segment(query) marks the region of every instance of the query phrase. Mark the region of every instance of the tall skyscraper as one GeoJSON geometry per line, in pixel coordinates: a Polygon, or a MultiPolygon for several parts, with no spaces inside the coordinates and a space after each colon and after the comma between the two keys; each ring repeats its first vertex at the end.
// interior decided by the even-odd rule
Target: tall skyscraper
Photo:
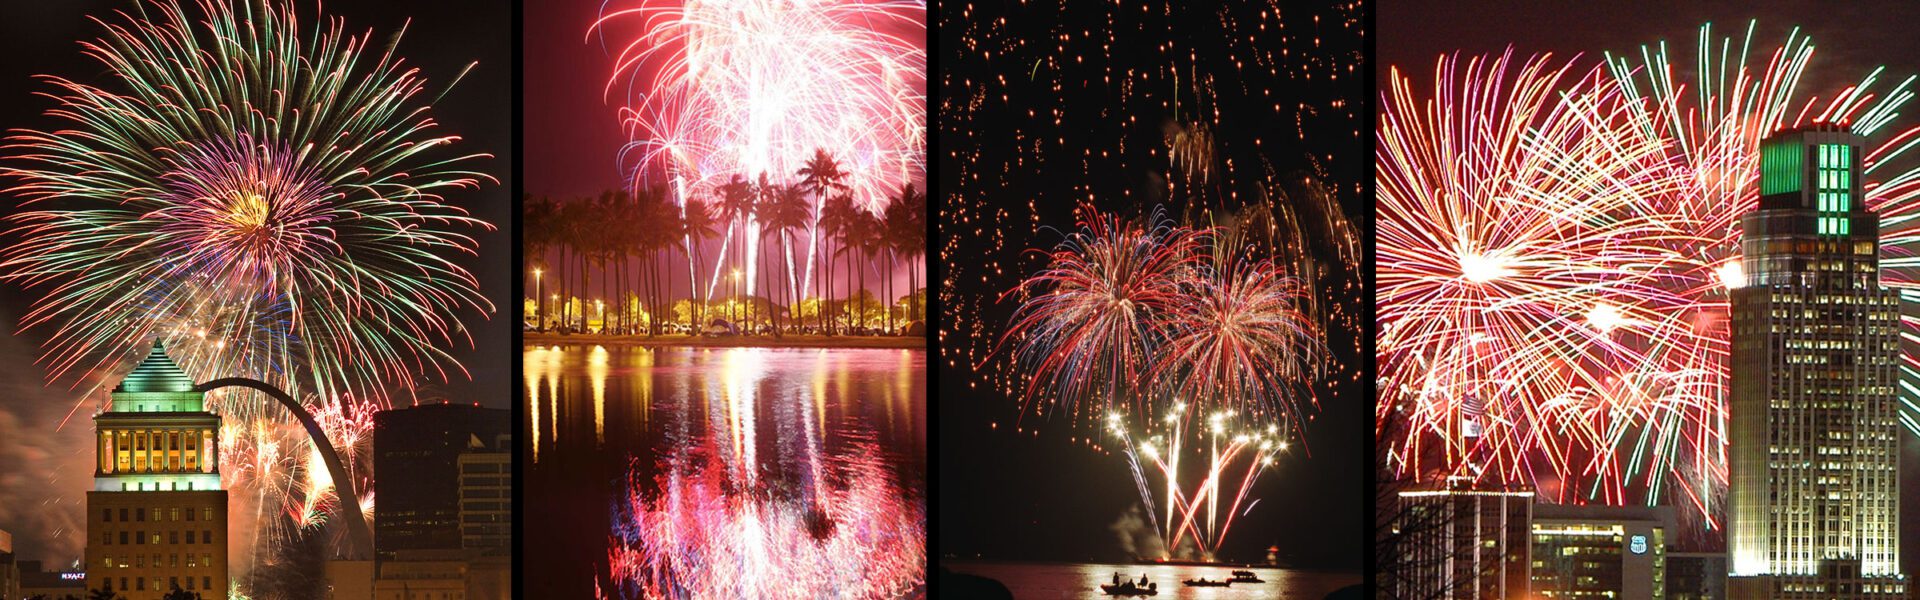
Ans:
{"type": "Polygon", "coordinates": [[[228,591],[227,550],[227,498],[218,468],[219,416],[205,410],[204,394],[195,391],[192,379],[156,344],[148,356],[113,390],[110,408],[94,418],[97,433],[95,486],[87,495],[86,583],[90,591],[110,587],[126,600],[156,600],[175,587],[211,597],[223,597],[228,591]]]}
{"type": "Polygon", "coordinates": [[[1732,317],[1729,542],[1730,598],[1904,598],[1906,581],[1899,569],[1899,432],[1896,391],[1899,350],[1897,296],[1878,280],[1878,219],[1862,202],[1862,139],[1841,127],[1822,126],[1779,133],[1761,142],[1759,208],[1742,218],[1742,278],[1731,294],[1732,317]]]}
{"type": "Polygon", "coordinates": [[[399,481],[407,483],[380,491],[379,512],[375,520],[376,560],[393,561],[401,552],[419,550],[457,550],[462,548],[460,455],[468,452],[475,439],[485,441],[509,434],[508,410],[442,403],[387,410],[375,414],[374,450],[376,476],[382,481],[399,481]]]}
{"type": "Polygon", "coordinates": [[[511,549],[512,480],[510,436],[500,435],[489,440],[471,439],[469,448],[458,457],[460,497],[459,508],[463,549],[492,552],[504,555],[511,549]]]}

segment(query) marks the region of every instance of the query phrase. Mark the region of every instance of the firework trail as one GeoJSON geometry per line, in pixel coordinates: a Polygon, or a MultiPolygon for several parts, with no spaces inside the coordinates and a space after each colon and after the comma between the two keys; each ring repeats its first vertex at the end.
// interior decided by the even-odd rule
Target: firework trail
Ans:
{"type": "Polygon", "coordinates": [[[1257,475],[1306,419],[1294,393],[1306,386],[1310,358],[1325,354],[1315,322],[1298,308],[1307,288],[1280,273],[1273,261],[1246,258],[1249,250],[1218,230],[1178,227],[1156,214],[1144,226],[1098,212],[1084,206],[1080,231],[1068,235],[1049,255],[1050,263],[1010,292],[1024,298],[1004,339],[1030,371],[1027,398],[1065,399],[1068,414],[1097,411],[1106,414],[1106,427],[1121,443],[1143,502],[1171,551],[1189,534],[1209,556],[1217,551],[1257,475]],[[1207,477],[1192,491],[1182,487],[1180,462],[1187,420],[1197,413],[1211,413],[1197,433],[1211,451],[1207,477]],[[1258,447],[1253,466],[1233,490],[1225,520],[1218,519],[1223,468],[1249,447],[1258,447]],[[1121,414],[1137,411],[1152,426],[1163,412],[1166,433],[1145,444],[1134,443],[1121,414]],[[1264,432],[1233,434],[1224,419],[1242,412],[1289,423],[1284,435],[1277,425],[1264,432]],[[1141,461],[1145,456],[1165,481],[1163,522],[1141,461]],[[1221,435],[1229,441],[1222,454],[1221,435]]]}
{"type": "Polygon", "coordinates": [[[20,241],[4,253],[5,278],[45,290],[23,324],[53,328],[44,359],[52,376],[116,367],[127,349],[162,337],[197,378],[217,374],[255,377],[300,394],[384,399],[388,384],[411,389],[422,373],[461,369],[439,346],[467,336],[456,310],[491,310],[472,275],[445,255],[473,254],[474,242],[457,229],[492,227],[442,199],[440,192],[476,187],[490,177],[458,167],[483,155],[455,155],[442,150],[459,137],[435,134],[423,78],[388,49],[374,50],[370,34],[349,35],[340,19],[304,29],[291,4],[204,0],[190,9],[173,0],[141,3],[85,48],[110,74],[101,86],[48,75],[58,107],[48,112],[72,125],[53,132],[18,130],[7,139],[5,171],[26,208],[10,217],[20,241]]]}
{"type": "MultiPolygon", "coordinates": [[[[276,0],[143,0],[109,18],[95,18],[104,33],[81,46],[106,74],[93,82],[43,75],[61,129],[11,131],[0,151],[0,169],[21,207],[7,217],[17,242],[0,254],[0,276],[39,293],[21,325],[50,331],[40,359],[52,379],[82,379],[121,368],[129,351],[162,339],[195,380],[240,376],[266,381],[306,401],[350,462],[364,449],[371,413],[428,380],[466,372],[443,348],[469,336],[457,312],[493,310],[470,273],[453,259],[478,252],[468,232],[492,228],[441,196],[491,183],[493,178],[465,167],[486,154],[459,154],[447,148],[461,138],[438,131],[425,78],[396,54],[398,33],[380,45],[371,32],[351,34],[342,20],[318,15],[305,23],[292,2],[276,0]]],[[[210,394],[209,408],[228,417],[223,435],[228,488],[257,500],[266,540],[322,525],[337,499],[325,469],[315,463],[310,442],[265,398],[247,391],[210,394]]]]}
{"type": "Polygon", "coordinates": [[[1050,255],[1048,267],[1024,280],[1013,292],[1024,297],[1005,338],[1016,342],[1016,351],[1031,373],[1026,394],[1028,398],[1050,397],[1072,402],[1085,398],[1086,406],[1068,404],[1067,412],[1094,414],[1145,400],[1132,394],[1145,367],[1154,360],[1153,349],[1161,318],[1174,312],[1186,293],[1181,284],[1188,271],[1196,267],[1202,233],[1174,225],[1157,214],[1144,228],[1114,215],[1103,215],[1085,206],[1080,231],[1070,234],[1050,255]]]}
{"type": "Polygon", "coordinates": [[[1409,81],[1396,73],[1381,112],[1378,153],[1380,423],[1396,416],[1407,425],[1388,460],[1398,471],[1417,476],[1464,474],[1553,488],[1559,501],[1688,503],[1712,526],[1715,501],[1725,489],[1726,290],[1742,285],[1737,220],[1757,202],[1759,140],[1779,130],[1836,123],[1881,141],[1867,155],[1868,205],[1882,214],[1888,285],[1910,289],[1916,171],[1901,159],[1920,130],[1889,127],[1911,95],[1909,78],[1883,94],[1874,92],[1879,70],[1829,97],[1802,99],[1798,91],[1812,57],[1812,43],[1795,32],[1777,49],[1755,52],[1751,24],[1744,39],[1719,38],[1703,26],[1691,90],[1664,45],[1642,50],[1639,62],[1612,55],[1589,72],[1539,56],[1516,68],[1512,56],[1439,60],[1433,100],[1418,102],[1409,81]]]}
{"type": "MultiPolygon", "coordinates": [[[[924,45],[927,11],[925,0],[830,0],[814,2],[775,0],[625,0],[609,2],[588,33],[605,37],[615,28],[633,27],[638,34],[612,42],[618,49],[605,94],[625,84],[627,99],[619,114],[631,140],[620,159],[638,190],[658,182],[673,186],[679,204],[716,198],[730,177],[792,176],[820,149],[839,161],[855,204],[876,213],[904,182],[924,186],[926,56],[924,45]]],[[[816,196],[803,265],[797,289],[812,290],[821,206],[816,196]]],[[[745,225],[747,294],[752,294],[758,261],[758,225],[750,219],[745,225]]],[[[719,260],[708,285],[708,296],[724,269],[719,260]]],[[[787,256],[788,277],[796,276],[792,256],[787,256]]],[[[731,224],[723,240],[735,235],[731,224]]]]}
{"type": "Polygon", "coordinates": [[[1160,474],[1165,484],[1166,520],[1159,522],[1168,557],[1179,550],[1183,542],[1192,541],[1207,560],[1216,557],[1236,517],[1245,515],[1258,500],[1248,502],[1255,480],[1289,447],[1278,425],[1235,432],[1235,410],[1210,414],[1204,427],[1188,436],[1184,403],[1176,403],[1161,424],[1160,433],[1153,433],[1143,442],[1137,444],[1118,413],[1108,415],[1108,433],[1121,441],[1148,512],[1154,512],[1153,496],[1143,473],[1142,458],[1160,474]],[[1204,439],[1208,450],[1203,477],[1190,488],[1184,482],[1179,464],[1183,446],[1194,436],[1204,439]],[[1228,499],[1224,519],[1220,510],[1220,499],[1228,499]],[[1244,462],[1244,471],[1237,463],[1244,462]]]}

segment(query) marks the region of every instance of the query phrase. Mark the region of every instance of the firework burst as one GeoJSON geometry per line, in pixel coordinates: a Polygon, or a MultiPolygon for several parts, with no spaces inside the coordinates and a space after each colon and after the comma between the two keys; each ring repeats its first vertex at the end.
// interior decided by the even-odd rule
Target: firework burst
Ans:
{"type": "MultiPolygon", "coordinates": [[[[794,175],[818,149],[841,161],[850,195],[858,205],[876,214],[902,183],[923,181],[926,66],[924,40],[927,7],[923,0],[831,0],[821,2],[665,0],[612,2],[588,35],[626,23],[638,27],[638,36],[620,42],[607,94],[624,82],[632,92],[619,114],[631,140],[622,157],[637,190],[661,183],[675,190],[679,204],[718,196],[732,176],[794,175]]],[[[758,263],[758,225],[750,220],[745,225],[747,288],[751,295],[758,263]]],[[[813,289],[814,253],[807,252],[797,289],[813,289]]],[[[817,246],[821,198],[815,198],[806,248],[817,246]]],[[[708,290],[726,268],[717,262],[708,290]]]]}
{"type": "MultiPolygon", "coordinates": [[[[1406,435],[1389,461],[1407,471],[1489,469],[1497,478],[1536,481],[1543,471],[1565,477],[1583,475],[1617,498],[1624,480],[1612,453],[1594,450],[1592,437],[1568,436],[1547,421],[1549,411],[1622,415],[1609,402],[1621,398],[1595,392],[1649,376],[1691,372],[1683,349],[1698,348],[1703,336],[1687,319],[1691,299],[1668,292],[1658,279],[1658,268],[1679,259],[1666,242],[1685,238],[1685,232],[1638,209],[1673,186],[1657,167],[1664,159],[1659,141],[1630,128],[1598,67],[1583,73],[1542,56],[1518,64],[1510,54],[1488,58],[1444,58],[1436,65],[1436,98],[1416,102],[1407,79],[1395,71],[1381,117],[1378,158],[1378,293],[1382,394],[1380,419],[1395,411],[1417,435],[1406,435]]],[[[1605,424],[1584,433],[1605,435],[1605,424]]]]}
{"type": "Polygon", "coordinates": [[[1255,481],[1306,419],[1297,393],[1308,388],[1311,358],[1326,353],[1315,321],[1300,308],[1308,288],[1282,273],[1274,261],[1250,259],[1240,237],[1216,228],[1198,229],[1174,225],[1156,214],[1143,226],[1084,207],[1080,228],[1051,252],[1049,265],[1010,292],[1025,297],[1005,338],[1029,369],[1027,397],[1067,399],[1067,413],[1100,411],[1110,434],[1120,440],[1142,500],[1171,552],[1187,541],[1209,557],[1218,551],[1255,481]],[[1185,488],[1180,463],[1188,431],[1195,431],[1209,450],[1210,466],[1197,488],[1185,488]],[[1137,413],[1164,432],[1137,446],[1122,413],[1137,413]],[[1240,432],[1228,420],[1243,413],[1288,424],[1240,432]],[[1162,477],[1166,492],[1157,504],[1143,461],[1162,477]],[[1226,470],[1244,456],[1251,459],[1246,470],[1230,475],[1226,470]],[[1203,425],[1188,427],[1194,414],[1210,414],[1203,425]],[[1154,507],[1165,507],[1164,521],[1154,507]],[[1227,513],[1218,513],[1224,497],[1227,513]]]}
{"type": "Polygon", "coordinates": [[[195,377],[248,376],[329,401],[348,396],[383,402],[391,386],[411,390],[423,374],[465,373],[441,347],[468,336],[455,311],[491,309],[472,275],[449,257],[475,253],[474,241],[459,231],[491,228],[443,199],[443,192],[477,187],[490,177],[460,167],[483,155],[455,155],[444,148],[460,138],[435,132],[423,77],[388,49],[371,48],[371,34],[349,35],[340,19],[305,27],[289,3],[153,0],[102,24],[104,36],[82,46],[109,74],[98,84],[48,76],[58,106],[48,113],[70,125],[55,131],[17,131],[8,138],[4,168],[25,208],[9,217],[20,242],[7,249],[0,265],[10,280],[44,290],[23,322],[52,329],[44,358],[52,376],[118,367],[127,350],[163,338],[195,377]]]}
{"type": "Polygon", "coordinates": [[[1086,407],[1066,406],[1068,412],[1103,412],[1112,405],[1136,401],[1129,395],[1143,367],[1153,360],[1152,347],[1162,317],[1173,313],[1185,301],[1182,281],[1195,266],[1202,233],[1158,219],[1144,227],[1085,208],[1080,231],[1068,236],[1051,255],[1047,268],[1023,281],[1014,292],[1025,296],[1006,338],[1017,341],[1018,353],[1031,372],[1027,394],[1030,399],[1050,390],[1057,398],[1091,400],[1086,407]]]}
{"type": "Polygon", "coordinates": [[[1588,72],[1541,56],[1517,66],[1511,56],[1439,60],[1432,101],[1418,102],[1407,79],[1395,73],[1377,131],[1380,398],[1376,415],[1393,447],[1390,464],[1406,475],[1467,475],[1540,485],[1561,501],[1690,503],[1711,525],[1714,502],[1725,486],[1727,290],[1742,285],[1737,220],[1756,203],[1760,140],[1780,130],[1833,123],[1881,141],[1867,153],[1867,203],[1883,216],[1886,282],[1910,289],[1915,185],[1920,175],[1898,158],[1912,146],[1920,128],[1888,131],[1911,94],[1911,79],[1876,94],[1879,71],[1825,99],[1798,96],[1812,56],[1812,44],[1796,32],[1773,51],[1755,51],[1751,24],[1742,40],[1721,38],[1702,27],[1693,86],[1686,85],[1665,45],[1642,52],[1640,62],[1612,55],[1588,72]]]}

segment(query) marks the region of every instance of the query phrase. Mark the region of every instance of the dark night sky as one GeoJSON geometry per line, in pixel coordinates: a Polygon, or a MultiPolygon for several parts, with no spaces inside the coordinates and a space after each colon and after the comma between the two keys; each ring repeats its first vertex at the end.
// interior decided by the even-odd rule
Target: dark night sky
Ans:
{"type": "MultiPolygon", "coordinates": [[[[996,299],[1041,265],[1026,249],[1051,249],[1074,224],[1075,203],[1093,199],[1099,209],[1138,219],[1160,205],[1176,217],[1200,203],[1231,210],[1256,201],[1257,193],[1312,174],[1335,190],[1334,203],[1365,234],[1371,205],[1362,192],[1367,180],[1367,67],[1357,13],[1353,9],[1207,2],[1069,3],[986,2],[944,4],[937,35],[939,202],[942,319],[938,393],[936,553],[944,557],[1112,562],[1129,558],[1113,526],[1140,500],[1123,456],[1093,447],[1109,440],[1091,419],[1017,414],[1022,403],[995,388],[1006,369],[1003,357],[976,368],[1005,330],[1016,301],[996,299]],[[1183,184],[1170,193],[1163,127],[1173,122],[1176,88],[1183,122],[1199,116],[1215,132],[1216,182],[1199,193],[1183,184]],[[1195,97],[1195,75],[1213,90],[1195,97]]],[[[1369,404],[1359,370],[1365,354],[1351,324],[1371,322],[1371,313],[1348,313],[1329,340],[1334,376],[1315,391],[1322,408],[1306,428],[1311,455],[1287,454],[1255,487],[1258,502],[1233,528],[1222,558],[1257,561],[1275,544],[1287,561],[1304,566],[1358,571],[1362,564],[1369,404]]],[[[1326,280],[1333,303],[1357,308],[1369,296],[1336,268],[1326,280]]]]}
{"type": "MultiPolygon", "coordinates": [[[[1743,36],[1749,21],[1758,19],[1754,48],[1776,48],[1795,25],[1812,38],[1815,50],[1803,90],[1827,91],[1855,82],[1876,67],[1885,66],[1882,90],[1920,71],[1920,36],[1914,36],[1914,23],[1920,23],[1920,3],[1891,1],[1845,2],[1677,2],[1515,2],[1447,3],[1388,0],[1377,4],[1377,79],[1384,87],[1389,67],[1398,66],[1422,89],[1430,89],[1434,61],[1440,54],[1458,51],[1465,55],[1501,52],[1511,45],[1519,56],[1550,52],[1562,60],[1583,52],[1587,60],[1598,61],[1601,52],[1629,53],[1637,59],[1641,45],[1666,40],[1670,52],[1690,60],[1695,53],[1700,25],[1713,22],[1716,37],[1743,36]]],[[[1908,574],[1915,573],[1920,546],[1920,522],[1913,509],[1920,505],[1920,440],[1906,434],[1902,466],[1902,496],[1906,514],[1902,522],[1903,567],[1908,574]]],[[[1911,356],[1917,349],[1910,344],[1904,350],[1911,356]]]]}
{"type": "Polygon", "coordinates": [[[587,31],[597,17],[602,3],[597,0],[557,0],[539,3],[539,10],[526,10],[522,22],[525,40],[524,111],[526,192],[534,196],[565,198],[587,196],[624,186],[617,155],[627,138],[617,123],[617,102],[624,98],[624,88],[605,98],[600,94],[612,69],[613,59],[601,36],[587,37],[587,31]]]}
{"type": "MultiPolygon", "coordinates": [[[[447,199],[498,227],[492,231],[465,231],[476,239],[481,254],[462,258],[462,264],[479,277],[482,290],[498,309],[510,308],[512,185],[511,60],[509,2],[333,0],[323,3],[328,14],[345,17],[352,34],[373,28],[376,40],[384,42],[412,17],[398,53],[426,75],[429,92],[438,94],[471,61],[479,64],[431,109],[441,129],[465,137],[453,149],[492,154],[494,158],[474,161],[468,167],[494,175],[500,183],[448,194],[447,199]]],[[[9,465],[66,465],[71,468],[0,469],[0,530],[12,531],[25,558],[59,560],[77,557],[85,527],[78,523],[80,493],[88,485],[85,477],[60,478],[59,472],[88,473],[90,425],[84,409],[63,429],[55,429],[81,394],[64,381],[48,385],[43,371],[32,363],[47,332],[40,329],[19,332],[19,318],[33,296],[14,284],[2,284],[0,292],[0,366],[0,461],[9,465]]],[[[62,127],[62,122],[42,116],[52,101],[31,93],[48,89],[32,76],[51,74],[101,84],[105,68],[81,54],[80,41],[98,38],[102,30],[85,17],[133,6],[129,0],[63,0],[59,2],[8,2],[0,11],[0,83],[0,129],[62,127]]],[[[473,375],[423,390],[423,397],[470,401],[505,409],[509,396],[513,318],[467,310],[459,315],[472,331],[473,346],[458,343],[451,352],[473,375]]],[[[311,23],[314,2],[301,0],[303,24],[311,23]]],[[[11,211],[14,199],[1,200],[11,211]]]]}

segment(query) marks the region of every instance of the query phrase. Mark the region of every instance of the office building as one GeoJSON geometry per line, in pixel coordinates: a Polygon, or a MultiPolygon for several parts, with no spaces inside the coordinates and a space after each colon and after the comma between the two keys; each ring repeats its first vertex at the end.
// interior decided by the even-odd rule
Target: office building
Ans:
{"type": "Polygon", "coordinates": [[[1666,597],[1667,577],[1667,544],[1677,525],[1672,507],[1616,507],[1612,506],[1539,504],[1535,506],[1532,521],[1532,590],[1537,598],[1613,598],[1629,600],[1649,600],[1666,597]]]}
{"type": "Polygon", "coordinates": [[[220,417],[206,410],[204,393],[194,391],[194,383],[157,342],[145,359],[114,388],[109,408],[95,417],[96,470],[93,489],[87,493],[86,585],[89,590],[112,589],[124,600],[157,600],[175,587],[216,597],[227,594],[227,495],[222,485],[218,462],[220,417]]]}
{"type": "Polygon", "coordinates": [[[1383,549],[1383,555],[1395,556],[1397,561],[1378,583],[1390,597],[1465,600],[1495,600],[1530,597],[1530,530],[1534,493],[1477,483],[1468,478],[1454,477],[1434,489],[1399,491],[1389,535],[1393,548],[1383,549]]]}
{"type": "MultiPolygon", "coordinates": [[[[512,513],[512,476],[509,437],[502,434],[485,444],[470,448],[458,458],[460,497],[459,512],[462,548],[506,555],[510,552],[512,513]]],[[[471,442],[480,442],[477,437],[471,442]]]]}
{"type": "Polygon", "coordinates": [[[1778,133],[1761,142],[1758,208],[1742,217],[1742,279],[1730,293],[1732,334],[1730,395],[1728,535],[1729,596],[1743,598],[1905,598],[1906,580],[1899,567],[1899,426],[1898,415],[1899,312],[1897,295],[1880,282],[1878,262],[1879,220],[1862,202],[1863,139],[1842,127],[1824,125],[1778,133]]]}
{"type": "Polygon", "coordinates": [[[491,440],[508,434],[508,411],[463,404],[437,403],[389,410],[376,413],[374,438],[375,474],[380,482],[405,482],[379,488],[379,508],[375,523],[375,560],[388,561],[404,550],[456,550],[462,548],[460,457],[474,445],[474,440],[491,440]]]}
{"type": "Polygon", "coordinates": [[[1725,553],[1689,552],[1669,552],[1666,557],[1667,567],[1667,600],[1724,600],[1728,598],[1726,588],[1728,570],[1725,553]]]}

